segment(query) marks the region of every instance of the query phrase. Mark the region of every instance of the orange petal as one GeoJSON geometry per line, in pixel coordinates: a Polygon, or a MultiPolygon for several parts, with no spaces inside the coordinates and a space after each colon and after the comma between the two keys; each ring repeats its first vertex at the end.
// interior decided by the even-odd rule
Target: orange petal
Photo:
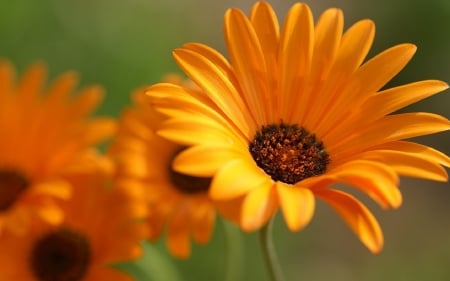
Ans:
{"type": "Polygon", "coordinates": [[[336,143],[327,144],[328,151],[338,159],[342,159],[348,155],[353,155],[357,152],[367,148],[373,146],[388,142],[441,132],[450,129],[450,121],[444,117],[436,114],[428,113],[416,112],[414,113],[406,113],[386,116],[379,120],[359,130],[353,135],[348,138],[343,138],[336,143]],[[336,151],[342,151],[342,154],[334,153],[336,151]]]}
{"type": "Polygon", "coordinates": [[[375,254],[380,252],[383,246],[384,241],[381,229],[377,221],[371,212],[359,201],[350,195],[340,191],[328,189],[316,190],[315,195],[329,204],[343,219],[360,240],[371,252],[375,254]]]}
{"type": "Polygon", "coordinates": [[[237,100],[233,97],[238,97],[239,95],[236,89],[237,85],[233,85],[226,75],[219,68],[206,58],[200,54],[194,52],[190,50],[182,49],[178,49],[174,51],[174,56],[180,66],[198,86],[202,88],[204,92],[220,109],[228,118],[234,121],[239,128],[244,128],[245,132],[252,128],[254,132],[255,124],[251,125],[253,118],[248,115],[248,111],[242,100],[237,100]]]}
{"type": "Polygon", "coordinates": [[[377,162],[364,160],[356,160],[340,165],[328,173],[332,174],[337,180],[337,181],[345,183],[359,189],[368,195],[384,208],[390,207],[397,208],[402,204],[402,197],[398,187],[398,176],[389,166],[377,162]]]}
{"type": "Polygon", "coordinates": [[[275,212],[278,205],[278,200],[277,195],[272,182],[267,181],[264,184],[253,190],[245,197],[242,207],[241,220],[241,226],[244,231],[254,231],[259,229],[268,222],[275,212]]]}
{"type": "Polygon", "coordinates": [[[170,252],[175,256],[184,259],[189,257],[191,249],[190,241],[189,236],[189,227],[188,229],[189,222],[185,212],[178,211],[173,215],[168,224],[167,229],[167,238],[166,242],[170,252]]]}
{"type": "Polygon", "coordinates": [[[448,180],[448,176],[446,170],[432,159],[428,159],[426,155],[420,154],[413,154],[401,151],[381,150],[375,150],[363,154],[362,157],[369,160],[376,160],[393,168],[398,173],[405,176],[414,177],[444,182],[448,180]]]}
{"type": "Polygon", "coordinates": [[[214,177],[210,189],[210,196],[215,200],[226,200],[238,197],[246,194],[267,184],[272,181],[261,169],[255,165],[252,159],[245,158],[243,159],[237,159],[229,162],[220,169],[214,177]]]}
{"type": "Polygon", "coordinates": [[[187,149],[178,154],[173,163],[174,169],[180,172],[200,177],[212,177],[216,171],[230,161],[242,157],[242,154],[231,148],[216,146],[196,146],[187,149]]]}
{"type": "Polygon", "coordinates": [[[315,206],[315,202],[313,193],[308,189],[296,186],[287,185],[277,181],[276,186],[282,212],[288,227],[292,231],[298,231],[307,225],[310,221],[314,213],[315,206]]]}
{"type": "Polygon", "coordinates": [[[232,67],[235,73],[241,89],[240,93],[247,104],[250,112],[257,124],[266,124],[267,122],[264,110],[264,102],[270,98],[269,88],[265,81],[269,81],[267,74],[267,66],[265,62],[263,51],[260,42],[254,29],[247,17],[239,9],[231,9],[226,12],[224,20],[225,37],[232,67]]]}
{"type": "Polygon", "coordinates": [[[304,111],[309,106],[304,103],[306,96],[304,90],[306,84],[305,80],[310,70],[314,44],[313,38],[314,36],[314,26],[312,13],[308,5],[301,3],[296,3],[290,9],[284,23],[280,39],[279,60],[279,68],[280,75],[278,78],[280,86],[280,94],[278,95],[279,103],[279,111],[278,116],[283,116],[286,122],[291,122],[292,114],[296,111],[304,111]]]}

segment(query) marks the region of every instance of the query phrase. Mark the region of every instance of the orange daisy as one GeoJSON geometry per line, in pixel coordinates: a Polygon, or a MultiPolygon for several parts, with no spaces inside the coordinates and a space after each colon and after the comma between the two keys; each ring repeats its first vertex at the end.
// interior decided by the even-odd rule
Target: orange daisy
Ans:
{"type": "Polygon", "coordinates": [[[47,68],[40,63],[30,66],[17,83],[14,70],[8,61],[0,61],[0,136],[0,206],[0,237],[6,229],[17,233],[24,233],[31,219],[38,218],[52,224],[57,224],[62,221],[62,213],[56,203],[57,199],[67,199],[70,195],[70,185],[60,177],[64,174],[90,170],[93,163],[89,160],[93,151],[92,147],[111,135],[114,130],[114,121],[108,118],[89,118],[88,116],[98,105],[102,98],[102,89],[97,86],[90,86],[72,96],[77,80],[76,73],[68,72],[58,77],[47,89],[43,90],[47,68]]]}
{"type": "Polygon", "coordinates": [[[119,270],[112,267],[114,263],[131,260],[140,256],[141,250],[138,242],[146,236],[146,229],[142,219],[145,214],[141,199],[127,189],[117,186],[111,187],[111,165],[106,165],[103,169],[90,173],[68,177],[68,181],[73,185],[73,193],[70,199],[63,202],[61,208],[65,215],[63,223],[55,227],[35,220],[26,236],[19,236],[6,233],[0,240],[0,262],[2,266],[0,273],[0,280],[43,281],[65,280],[88,281],[131,281],[132,278],[119,270]]]}
{"type": "Polygon", "coordinates": [[[224,208],[224,212],[238,219],[242,230],[254,231],[266,225],[279,208],[287,225],[293,231],[298,231],[307,225],[313,216],[316,198],[323,200],[334,208],[369,250],[376,253],[382,249],[383,237],[379,224],[369,210],[355,197],[332,186],[336,183],[343,183],[362,191],[384,208],[398,208],[402,201],[398,179],[399,175],[441,181],[447,181],[447,172],[442,166],[450,166],[449,157],[427,146],[404,140],[450,129],[450,121],[436,114],[420,112],[393,114],[396,110],[449,88],[443,81],[427,80],[387,89],[380,89],[408,63],[417,48],[411,44],[402,44],[392,47],[364,62],[374,38],[375,26],[371,20],[360,20],[343,33],[343,12],[334,8],[325,11],[314,25],[311,9],[306,4],[298,3],[291,7],[281,28],[272,7],[268,3],[260,2],[254,5],[248,17],[239,9],[230,9],[225,13],[224,28],[229,60],[210,47],[196,43],[187,44],[174,51],[175,60],[184,71],[203,91],[199,92],[168,83],[153,85],[147,92],[158,111],[169,116],[158,131],[161,136],[189,147],[174,159],[174,167],[177,171],[200,177],[213,177],[209,194],[214,200],[234,202],[234,208],[224,208]]]}
{"type": "Polygon", "coordinates": [[[154,134],[162,119],[161,115],[154,111],[145,101],[144,91],[139,91],[133,94],[134,105],[125,111],[119,123],[117,136],[113,145],[110,150],[110,154],[116,159],[118,164],[117,173],[117,181],[124,186],[142,186],[147,199],[149,216],[148,220],[151,230],[150,240],[157,239],[165,227],[167,234],[167,246],[171,254],[179,258],[188,258],[191,251],[190,241],[191,237],[195,242],[203,244],[208,242],[211,236],[215,219],[215,208],[208,195],[211,178],[195,177],[181,174],[172,169],[172,161],[184,148],[154,134]]]}

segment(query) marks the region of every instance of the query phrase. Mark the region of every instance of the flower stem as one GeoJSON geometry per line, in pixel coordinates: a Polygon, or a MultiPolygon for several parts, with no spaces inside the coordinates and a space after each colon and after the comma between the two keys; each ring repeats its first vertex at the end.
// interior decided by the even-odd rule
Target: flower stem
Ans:
{"type": "Polygon", "coordinates": [[[226,264],[225,281],[237,281],[241,280],[242,275],[243,255],[243,247],[242,236],[239,228],[224,220],[222,220],[224,229],[226,248],[226,258],[225,262],[226,264]]]}
{"type": "Polygon", "coordinates": [[[275,250],[272,239],[272,233],[273,223],[274,219],[272,218],[265,226],[261,228],[260,233],[260,245],[265,264],[269,273],[271,281],[283,281],[284,279],[279,263],[275,250]]]}

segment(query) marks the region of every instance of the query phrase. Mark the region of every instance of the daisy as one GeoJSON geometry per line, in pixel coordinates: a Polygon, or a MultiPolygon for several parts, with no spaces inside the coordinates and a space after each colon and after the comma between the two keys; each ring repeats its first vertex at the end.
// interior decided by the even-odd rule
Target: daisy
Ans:
{"type": "Polygon", "coordinates": [[[35,220],[26,236],[19,236],[6,233],[0,240],[0,262],[2,266],[0,273],[0,280],[43,281],[68,280],[77,281],[132,281],[131,277],[112,267],[114,263],[131,260],[140,256],[141,252],[139,245],[140,240],[146,235],[146,228],[138,219],[145,215],[142,211],[141,199],[127,189],[116,186],[110,187],[111,175],[111,168],[103,168],[98,172],[68,177],[68,181],[73,185],[73,193],[70,199],[63,202],[61,208],[65,216],[64,221],[59,226],[52,226],[35,220]]]}
{"type": "Polygon", "coordinates": [[[305,227],[313,216],[316,197],[332,206],[369,250],[376,254],[383,246],[383,236],[379,225],[369,210],[351,194],[337,189],[334,184],[342,183],[364,192],[385,209],[399,207],[402,201],[398,180],[401,175],[446,182],[448,176],[442,165],[449,167],[450,158],[432,148],[404,139],[450,130],[450,121],[436,114],[419,112],[394,114],[396,110],[447,89],[447,83],[434,80],[421,81],[387,89],[381,88],[406,65],[416,51],[416,47],[411,44],[396,45],[365,61],[374,38],[375,24],[367,19],[359,21],[343,32],[343,12],[334,8],[325,11],[314,25],[311,9],[306,4],[298,3],[291,7],[281,27],[271,6],[263,1],[254,5],[248,17],[239,9],[230,9],[225,13],[224,28],[229,60],[210,47],[196,43],[187,44],[174,51],[175,60],[188,76],[201,88],[200,92],[169,83],[153,85],[147,92],[158,111],[169,116],[158,131],[161,136],[189,147],[178,155],[174,161],[174,170],[200,177],[214,177],[208,194],[216,201],[234,201],[234,207],[221,210],[238,219],[242,230],[255,231],[266,225],[279,208],[289,229],[295,232],[305,227]]]}
{"type": "MultiPolygon", "coordinates": [[[[134,105],[126,110],[120,119],[117,136],[110,150],[110,155],[115,158],[118,164],[117,173],[117,181],[125,187],[130,186],[141,186],[146,196],[149,216],[147,220],[151,230],[150,239],[155,240],[160,236],[164,229],[167,234],[166,243],[171,254],[179,258],[186,258],[190,256],[191,248],[191,238],[198,243],[204,244],[208,242],[211,236],[215,220],[215,208],[208,194],[211,179],[207,177],[198,177],[181,174],[172,169],[172,160],[185,148],[156,135],[156,130],[162,120],[162,116],[153,110],[146,102],[143,91],[138,91],[133,94],[134,105]]],[[[169,79],[177,83],[182,83],[175,76],[169,79]]]]}
{"type": "Polygon", "coordinates": [[[89,118],[88,116],[98,105],[103,97],[102,89],[97,86],[90,86],[73,95],[78,76],[70,71],[58,77],[48,88],[44,89],[45,84],[46,68],[42,63],[36,63],[28,68],[19,81],[16,81],[14,69],[8,61],[0,61],[0,222],[0,237],[6,230],[19,234],[24,233],[32,219],[40,219],[52,224],[58,224],[63,220],[62,213],[56,203],[57,199],[67,199],[70,195],[70,185],[60,177],[64,174],[88,171],[94,162],[89,161],[94,150],[92,147],[111,135],[114,130],[114,121],[108,118],[89,118]]]}

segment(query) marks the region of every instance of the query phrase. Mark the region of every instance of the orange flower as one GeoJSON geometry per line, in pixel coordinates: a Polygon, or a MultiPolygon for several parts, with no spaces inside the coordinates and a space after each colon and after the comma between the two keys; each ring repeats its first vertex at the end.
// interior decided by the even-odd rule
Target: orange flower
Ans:
{"type": "Polygon", "coordinates": [[[113,263],[137,258],[142,253],[138,243],[146,236],[146,229],[142,219],[145,214],[141,199],[132,192],[120,186],[111,187],[111,168],[110,164],[95,172],[67,177],[68,181],[73,185],[73,193],[70,199],[63,202],[62,207],[65,217],[63,223],[58,226],[53,226],[35,221],[26,236],[19,236],[6,233],[0,240],[0,262],[2,266],[0,273],[0,280],[42,281],[49,280],[108,281],[112,280],[123,281],[131,281],[131,277],[120,271],[111,267],[113,263]]]}
{"type": "Polygon", "coordinates": [[[38,218],[52,224],[59,224],[62,220],[62,212],[56,203],[57,199],[67,199],[70,195],[70,185],[60,177],[68,173],[76,173],[89,170],[93,163],[85,160],[93,153],[93,146],[111,135],[114,129],[114,121],[107,118],[91,118],[87,117],[98,105],[102,97],[102,90],[97,86],[88,87],[72,96],[77,77],[72,71],[61,75],[44,92],[46,69],[43,64],[37,63],[28,68],[18,83],[15,80],[13,67],[6,61],[0,61],[0,221],[0,234],[7,230],[24,234],[31,219],[38,218]]]}
{"type": "Polygon", "coordinates": [[[167,231],[167,246],[171,253],[178,258],[187,258],[190,254],[190,240],[191,236],[196,242],[204,244],[210,240],[215,220],[215,208],[208,195],[210,178],[191,177],[174,171],[171,167],[172,161],[177,154],[184,148],[155,135],[155,131],[162,120],[161,116],[153,110],[144,100],[144,94],[142,90],[133,94],[134,105],[126,110],[120,120],[117,137],[109,153],[118,161],[117,181],[125,187],[143,187],[148,201],[148,211],[149,215],[148,222],[152,231],[150,239],[153,240],[159,237],[165,226],[167,231]]]}
{"type": "Polygon", "coordinates": [[[174,51],[176,61],[184,71],[203,91],[199,92],[168,83],[153,85],[147,92],[158,111],[169,116],[169,120],[162,124],[159,133],[163,137],[189,147],[174,160],[174,167],[177,171],[200,177],[213,177],[210,194],[213,199],[225,202],[233,200],[235,206],[222,210],[238,219],[243,230],[250,231],[262,228],[279,208],[289,228],[293,231],[298,231],[307,225],[313,216],[316,198],[322,199],[333,207],[366,246],[375,254],[381,250],[383,243],[382,232],[375,218],[363,204],[351,195],[332,187],[336,183],[344,183],[364,192],[385,208],[398,208],[403,201],[398,186],[398,175],[445,181],[449,178],[443,166],[450,166],[450,158],[430,147],[403,140],[450,129],[450,122],[445,117],[430,113],[392,113],[410,104],[447,89],[447,83],[433,80],[422,81],[384,90],[380,89],[408,63],[417,48],[411,44],[403,44],[392,47],[363,63],[374,39],[375,27],[371,20],[363,20],[356,23],[343,33],[343,13],[338,9],[330,9],[324,12],[315,25],[310,8],[306,4],[298,3],[292,6],[281,28],[272,7],[263,1],[254,5],[249,17],[237,9],[229,9],[225,15],[225,35],[230,61],[211,48],[202,44],[190,43],[174,51]]]}

